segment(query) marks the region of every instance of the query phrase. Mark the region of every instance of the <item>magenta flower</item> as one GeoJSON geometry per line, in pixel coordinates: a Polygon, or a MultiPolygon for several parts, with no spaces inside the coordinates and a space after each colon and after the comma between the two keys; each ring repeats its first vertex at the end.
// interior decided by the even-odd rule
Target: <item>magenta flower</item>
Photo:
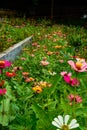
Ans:
{"type": "Polygon", "coordinates": [[[0,60],[0,68],[2,69],[8,67],[12,66],[11,65],[11,62],[7,60],[0,60]]]}
{"type": "Polygon", "coordinates": [[[71,78],[70,76],[66,75],[64,77],[64,81],[72,86],[78,86],[79,85],[79,81],[75,78],[71,78]]]}
{"type": "Polygon", "coordinates": [[[61,75],[62,76],[63,76],[64,81],[72,86],[77,86],[81,83],[75,78],[71,78],[72,73],[71,75],[71,73],[66,73],[68,72],[64,71],[60,73],[61,75]]]}
{"type": "Polygon", "coordinates": [[[80,82],[75,78],[72,79],[71,77],[70,84],[72,86],[79,86],[80,82]]]}
{"type": "Polygon", "coordinates": [[[7,91],[4,87],[3,89],[0,89],[0,95],[5,95],[7,91]]]}
{"type": "Polygon", "coordinates": [[[87,71],[87,64],[84,59],[79,58],[75,59],[78,61],[75,62],[71,60],[68,61],[68,63],[75,71],[79,72],[83,72],[87,71]]]}

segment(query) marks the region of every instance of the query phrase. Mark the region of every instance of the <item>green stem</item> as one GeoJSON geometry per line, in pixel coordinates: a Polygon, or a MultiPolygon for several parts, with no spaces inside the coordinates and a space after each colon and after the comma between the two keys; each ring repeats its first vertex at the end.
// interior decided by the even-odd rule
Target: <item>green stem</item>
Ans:
{"type": "MultiPolygon", "coordinates": [[[[76,103],[75,98],[74,99],[73,106],[73,116],[75,119],[75,111],[76,103]]],[[[76,94],[76,87],[78,86],[74,86],[75,90],[74,88],[74,97],[77,95],[76,94]]],[[[76,73],[76,80],[77,78],[77,71],[76,73]]]]}

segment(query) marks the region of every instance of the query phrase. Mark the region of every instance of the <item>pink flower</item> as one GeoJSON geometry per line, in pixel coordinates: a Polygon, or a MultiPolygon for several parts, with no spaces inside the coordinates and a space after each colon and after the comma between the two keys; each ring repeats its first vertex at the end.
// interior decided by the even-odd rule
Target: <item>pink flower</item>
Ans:
{"type": "Polygon", "coordinates": [[[25,57],[21,57],[21,60],[26,60],[26,58],[25,57]]]}
{"type": "Polygon", "coordinates": [[[33,42],[32,45],[33,46],[37,46],[39,44],[37,42],[33,42]]]}
{"type": "Polygon", "coordinates": [[[71,106],[74,101],[76,102],[74,103],[81,103],[82,102],[82,98],[78,95],[69,94],[71,95],[68,96],[69,101],[70,99],[70,104],[71,106]]]}
{"type": "Polygon", "coordinates": [[[49,63],[48,61],[44,61],[44,60],[40,62],[42,66],[46,66],[50,64],[49,63]]]}
{"type": "Polygon", "coordinates": [[[59,60],[60,63],[63,63],[65,61],[63,60],[59,60]]]}
{"type": "Polygon", "coordinates": [[[5,95],[7,91],[4,87],[3,89],[0,89],[0,95],[5,95]]]}
{"type": "Polygon", "coordinates": [[[82,72],[87,71],[87,64],[84,59],[79,58],[75,59],[78,61],[75,62],[71,60],[68,61],[68,63],[74,70],[78,72],[82,72]]]}
{"type": "Polygon", "coordinates": [[[7,60],[0,60],[0,68],[2,69],[8,67],[12,66],[11,65],[11,62],[7,60]]]}
{"type": "Polygon", "coordinates": [[[67,71],[63,71],[59,74],[61,74],[61,76],[67,75],[70,76],[73,74],[69,73],[65,72],[67,71]]]}

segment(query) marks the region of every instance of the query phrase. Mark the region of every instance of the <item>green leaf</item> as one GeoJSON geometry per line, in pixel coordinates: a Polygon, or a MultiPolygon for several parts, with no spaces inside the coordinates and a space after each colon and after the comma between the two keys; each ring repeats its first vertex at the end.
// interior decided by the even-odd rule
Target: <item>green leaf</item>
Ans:
{"type": "Polygon", "coordinates": [[[47,114],[38,104],[34,103],[32,107],[32,108],[35,113],[37,118],[39,118],[40,124],[41,122],[41,126],[43,129],[47,129],[49,126],[50,122],[49,118],[47,114]]]}

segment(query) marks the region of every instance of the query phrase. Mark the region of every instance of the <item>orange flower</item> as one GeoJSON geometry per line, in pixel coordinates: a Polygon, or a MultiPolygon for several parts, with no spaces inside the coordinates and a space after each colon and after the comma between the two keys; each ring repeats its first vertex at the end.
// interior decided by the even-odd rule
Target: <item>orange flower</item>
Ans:
{"type": "Polygon", "coordinates": [[[0,68],[3,68],[5,65],[5,61],[0,61],[0,68]]]}
{"type": "Polygon", "coordinates": [[[48,50],[47,55],[49,55],[49,56],[53,54],[53,52],[49,51],[48,50]]]}
{"type": "Polygon", "coordinates": [[[29,72],[22,72],[23,77],[24,76],[28,76],[29,74],[29,72]]]}
{"type": "Polygon", "coordinates": [[[37,93],[41,93],[42,92],[42,88],[41,87],[37,85],[38,86],[33,87],[32,89],[37,93]]]}
{"type": "Polygon", "coordinates": [[[0,87],[2,87],[4,85],[5,81],[3,80],[1,81],[0,82],[0,87]]]}

